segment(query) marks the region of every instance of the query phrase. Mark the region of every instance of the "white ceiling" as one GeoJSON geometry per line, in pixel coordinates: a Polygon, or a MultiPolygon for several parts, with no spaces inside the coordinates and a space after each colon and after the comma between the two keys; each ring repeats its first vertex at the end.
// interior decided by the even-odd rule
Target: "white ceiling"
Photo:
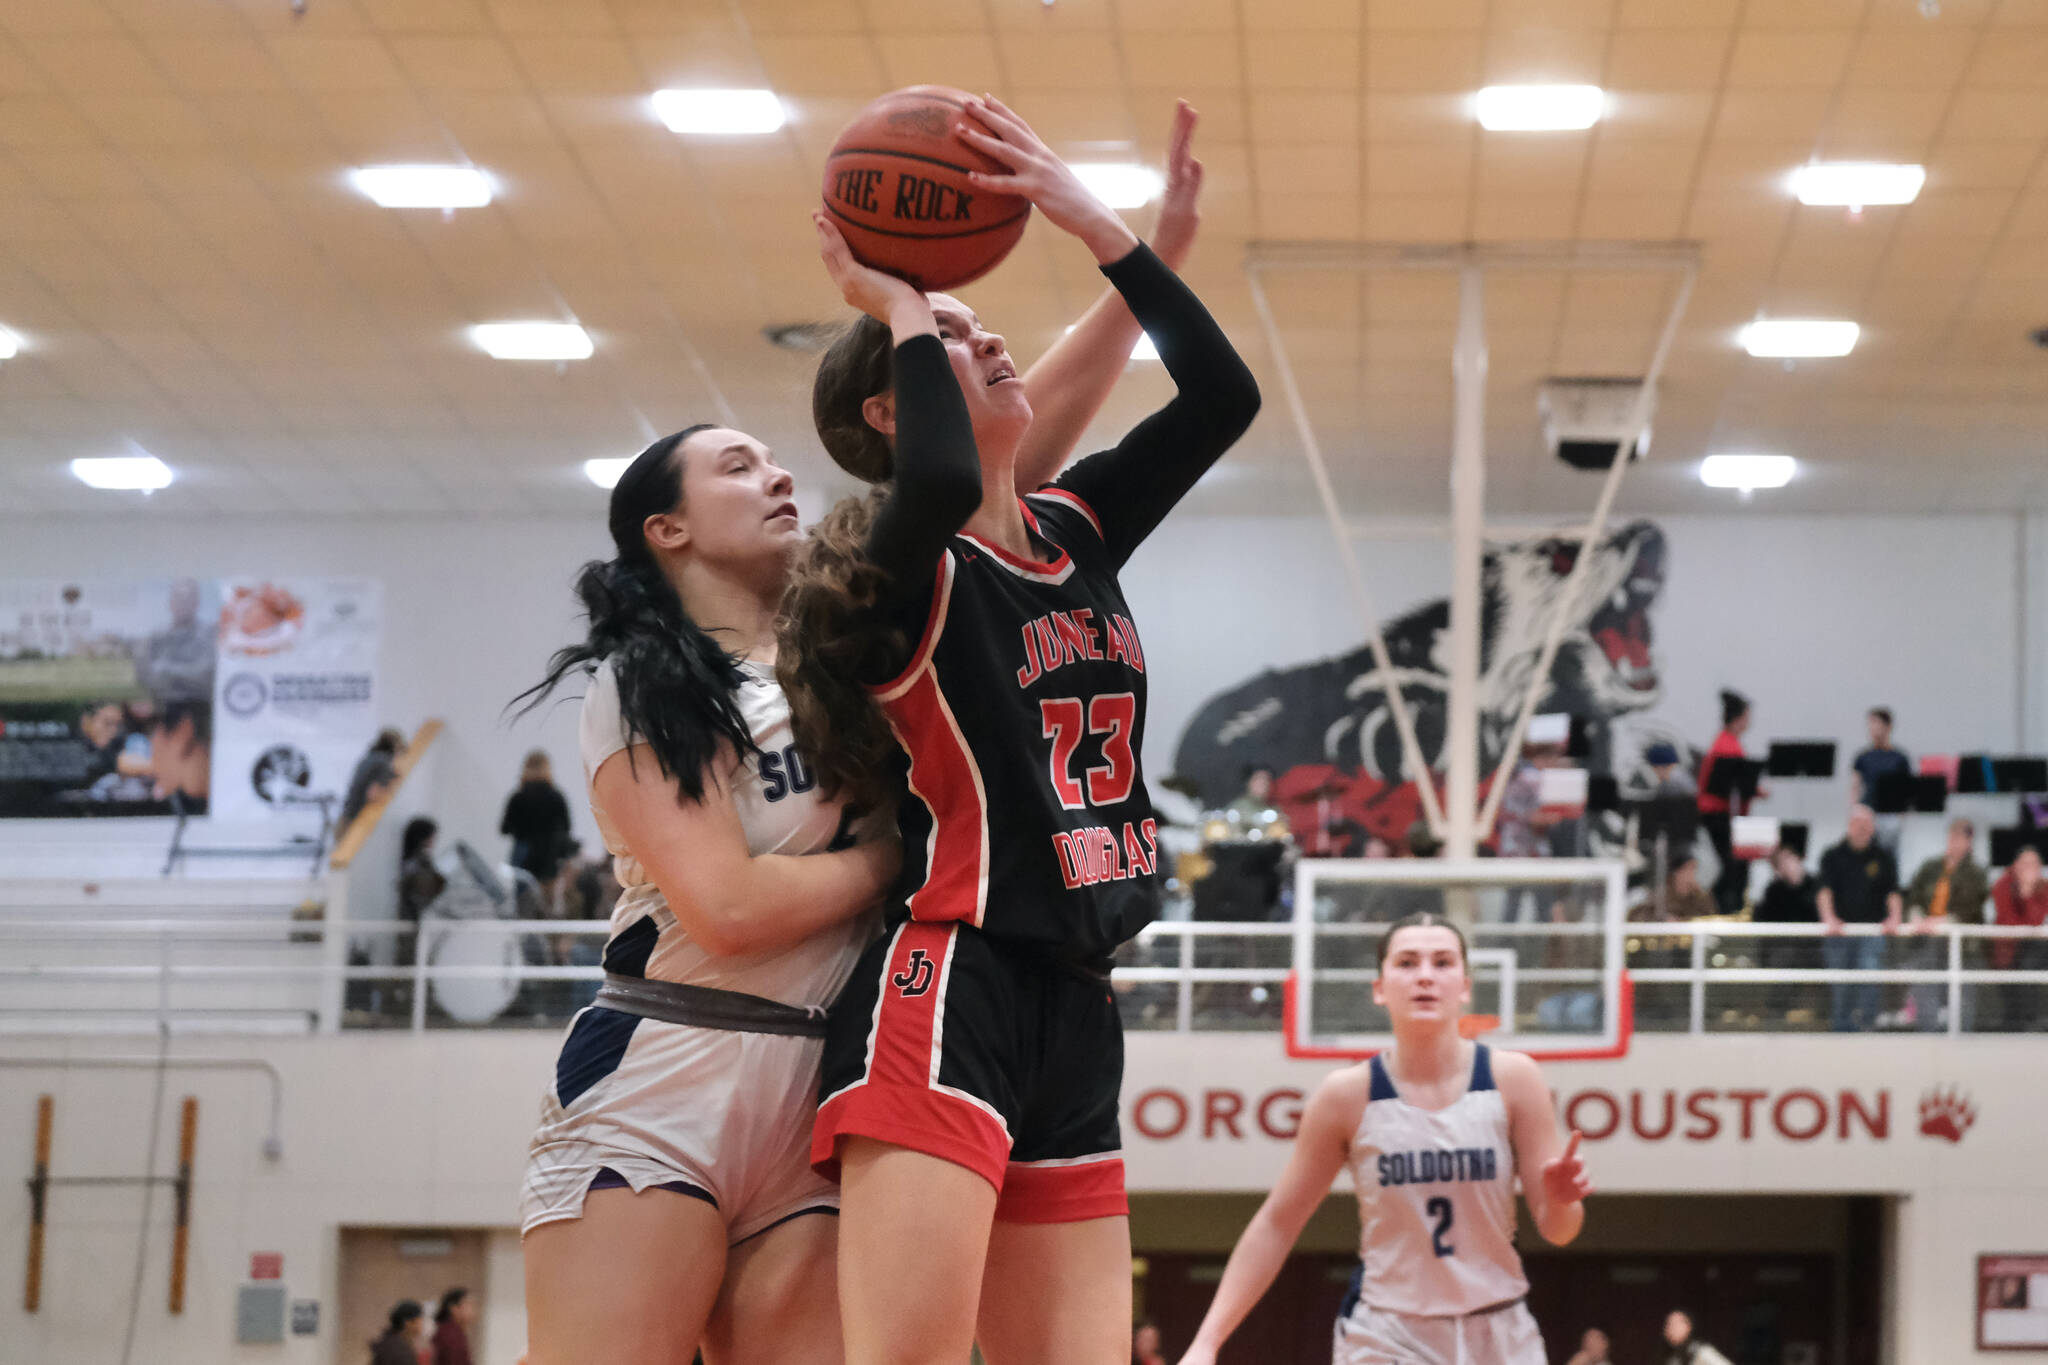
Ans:
{"type": "MultiPolygon", "coordinates": [[[[1664,386],[1653,462],[1630,475],[1625,508],[1684,512],[1737,505],[1693,482],[1689,465],[1711,450],[1781,450],[1807,462],[1801,481],[1750,506],[1807,512],[2048,508],[2048,357],[2027,335],[2048,323],[2048,0],[1853,0],[464,0],[267,0],[0,0],[0,321],[28,343],[0,368],[0,513],[593,514],[600,501],[577,466],[721,411],[777,447],[819,494],[830,484],[806,422],[810,358],[769,347],[763,325],[838,315],[806,222],[829,142],[864,100],[892,86],[931,81],[999,92],[1067,154],[1158,159],[1175,95],[1197,104],[1209,179],[1203,239],[1189,273],[1268,385],[1267,413],[1198,500],[1213,510],[1305,510],[1310,493],[1241,268],[1252,241],[1696,241],[1704,268],[1664,386]],[[1480,84],[1524,80],[1590,81],[1614,95],[1611,115],[1585,134],[1486,135],[1469,120],[1464,97],[1480,84]],[[723,141],[677,139],[652,119],[647,94],[677,84],[772,85],[794,113],[779,135],[723,141]],[[498,202],[451,215],[374,208],[342,179],[355,164],[469,159],[498,178],[498,202]],[[1810,157],[1924,161],[1928,186],[1913,206],[1849,213],[1797,206],[1782,177],[1810,157]],[[1756,314],[1853,317],[1865,331],[1852,357],[1788,366],[1743,355],[1733,332],[1756,314]],[[468,324],[517,317],[579,319],[597,339],[596,357],[562,367],[490,361],[465,340],[468,324]],[[64,465],[133,442],[171,462],[181,480],[146,504],[82,488],[64,465]]],[[[1407,275],[1275,279],[1273,303],[1348,504],[1364,517],[1442,509],[1445,502],[1454,282],[1407,275]]],[[[1557,468],[1539,447],[1534,393],[1545,375],[1639,372],[1667,300],[1668,277],[1503,276],[1489,289],[1491,506],[1505,515],[1582,511],[1594,480],[1557,468]]],[[[1029,360],[1100,287],[1086,253],[1037,222],[999,272],[966,293],[1029,360]]],[[[1164,394],[1157,367],[1137,366],[1100,426],[1110,438],[1164,394]]]]}

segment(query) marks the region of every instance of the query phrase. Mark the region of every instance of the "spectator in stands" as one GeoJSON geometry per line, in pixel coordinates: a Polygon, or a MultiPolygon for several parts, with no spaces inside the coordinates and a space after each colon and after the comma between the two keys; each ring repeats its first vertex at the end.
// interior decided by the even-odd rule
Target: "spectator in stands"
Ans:
{"type": "Polygon", "coordinates": [[[1276,810],[1272,798],[1275,770],[1267,764],[1252,764],[1245,769],[1243,791],[1227,805],[1226,810],[1238,814],[1248,825],[1262,822],[1268,813],[1276,810]]]}
{"type": "Polygon", "coordinates": [[[531,874],[543,886],[551,885],[566,855],[571,819],[565,797],[552,781],[551,765],[547,752],[536,749],[528,753],[522,767],[520,787],[509,797],[502,816],[500,833],[512,838],[511,864],[531,874]]]}
{"type": "MultiPolygon", "coordinates": [[[[1876,970],[1884,965],[1886,939],[1874,936],[1844,937],[1844,925],[1881,925],[1888,936],[1899,928],[1904,907],[1892,854],[1875,841],[1875,816],[1867,805],[1851,806],[1846,836],[1822,856],[1819,874],[1818,906],[1823,926],[1823,959],[1830,970],[1876,970]]],[[[1881,994],[1877,983],[1831,982],[1833,1031],[1863,1031],[1875,1021],[1881,994]]]]}
{"type": "Polygon", "coordinates": [[[1167,1365],[1162,1349],[1160,1333],[1156,1324],[1148,1318],[1139,1320],[1134,1326],[1132,1342],[1131,1365],[1167,1365]]]}
{"type": "Polygon", "coordinates": [[[1688,921],[1708,917],[1716,913],[1716,901],[1699,880],[1699,865],[1697,857],[1688,850],[1675,856],[1670,868],[1664,892],[1662,918],[1671,921],[1688,921]]]}
{"type": "MultiPolygon", "coordinates": [[[[2030,926],[2048,935],[2048,879],[2044,879],[2042,855],[2036,847],[2027,844],[2019,849],[2010,867],[1992,889],[1996,924],[2007,926],[2030,926]]],[[[1983,1025],[1986,1029],[2023,1030],[2048,1025],[2048,987],[2036,985],[1998,986],[1985,989],[1990,1007],[1983,1025]]],[[[1994,968],[2001,970],[2048,970],[2048,941],[2006,939],[1992,939],[1991,957],[1994,968]]]]}
{"type": "Polygon", "coordinates": [[[1666,742],[1658,742],[1650,745],[1645,752],[1645,758],[1652,770],[1653,779],[1651,799],[1695,799],[1697,792],[1695,781],[1680,767],[1680,756],[1676,746],[1666,742]]]}
{"type": "MultiPolygon", "coordinates": [[[[1756,923],[1804,925],[1819,930],[1818,884],[1808,874],[1800,853],[1781,844],[1772,854],[1773,878],[1753,910],[1752,919],[1756,923]]],[[[1757,962],[1767,970],[1810,970],[1819,966],[1821,958],[1818,940],[1804,937],[1767,937],[1758,939],[1757,962]]],[[[1768,1010],[1782,1017],[1804,996],[1805,986],[1775,982],[1765,991],[1768,1010]]]]}
{"type": "Polygon", "coordinates": [[[1735,801],[1710,793],[1711,775],[1716,762],[1723,758],[1745,758],[1742,737],[1752,722],[1750,701],[1739,693],[1723,689],[1721,693],[1722,727],[1700,764],[1696,799],[1701,823],[1720,862],[1713,895],[1722,914],[1735,914],[1741,910],[1747,890],[1750,863],[1734,857],[1731,833],[1732,816],[1748,814],[1748,801],[1738,797],[1735,801]]]}
{"type": "Polygon", "coordinates": [[[432,1365],[473,1365],[468,1335],[469,1328],[473,1327],[479,1315],[478,1303],[467,1288],[450,1288],[442,1297],[435,1316],[435,1327],[432,1342],[432,1365]]]}
{"type": "MultiPolygon", "coordinates": [[[[398,890],[398,911],[400,919],[417,928],[424,910],[446,888],[447,882],[434,862],[434,841],[438,831],[438,824],[428,817],[416,817],[407,823],[402,835],[398,890]]],[[[398,939],[397,960],[400,966],[413,966],[417,935],[411,934],[398,939]]]]}
{"type": "Polygon", "coordinates": [[[1708,1344],[1696,1339],[1691,1315],[1684,1310],[1674,1309],[1667,1316],[1663,1333],[1668,1348],[1663,1358],[1663,1365],[1732,1365],[1727,1357],[1708,1344]]]}
{"type": "Polygon", "coordinates": [[[1583,1334],[1578,1351],[1567,1361],[1566,1365],[1610,1365],[1610,1344],[1607,1335],[1599,1328],[1587,1328],[1583,1334]]]}
{"type": "MultiPolygon", "coordinates": [[[[1887,706],[1876,706],[1869,710],[1866,717],[1869,745],[1853,759],[1856,792],[1854,800],[1874,806],[1879,780],[1890,775],[1910,776],[1912,770],[1908,755],[1892,745],[1893,714],[1887,706]]],[[[1903,819],[1901,815],[1878,816],[1877,838],[1896,856],[1903,819]]]]}
{"type": "Polygon", "coordinates": [[[421,1352],[426,1344],[426,1322],[422,1306],[414,1300],[402,1300],[391,1309],[385,1334],[371,1343],[372,1353],[370,1365],[421,1365],[421,1352]]]}
{"type": "MultiPolygon", "coordinates": [[[[1950,821],[1944,855],[1927,859],[1916,871],[1904,897],[1907,919],[1918,933],[1933,933],[1955,924],[1981,925],[1990,892],[1988,874],[1974,858],[1974,826],[1970,820],[1961,818],[1950,821]]],[[[1937,982],[1913,984],[1907,997],[1914,1024],[1924,1030],[1940,1029],[1948,989],[1937,982]]],[[[1916,945],[1908,958],[1916,967],[1946,967],[1949,953],[1944,937],[1916,945]]],[[[1965,942],[1964,967],[1975,970],[1982,967],[1981,939],[1965,942]]],[[[1974,999],[1974,988],[1965,987],[1965,1004],[1974,999]]]]}
{"type": "Polygon", "coordinates": [[[344,834],[364,808],[370,803],[387,799],[397,784],[396,760],[406,746],[402,732],[388,727],[381,732],[357,765],[351,777],[337,825],[337,838],[344,834]]]}

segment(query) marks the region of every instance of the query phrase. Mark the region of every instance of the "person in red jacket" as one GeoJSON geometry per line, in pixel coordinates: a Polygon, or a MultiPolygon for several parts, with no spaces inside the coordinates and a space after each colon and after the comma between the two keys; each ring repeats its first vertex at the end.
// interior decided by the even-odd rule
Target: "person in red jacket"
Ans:
{"type": "Polygon", "coordinates": [[[435,1327],[432,1343],[432,1365],[473,1365],[468,1333],[479,1317],[478,1303],[466,1288],[449,1289],[441,1300],[435,1316],[435,1327]]]}
{"type": "MultiPolygon", "coordinates": [[[[2048,937],[2048,879],[2044,879],[2042,854],[2035,846],[2021,846],[2012,864],[1992,889],[1996,924],[2003,926],[2030,926],[2048,937]]],[[[2033,983],[1984,987],[1992,1002],[1981,1028],[2023,1030],[2048,1021],[2048,987],[2033,983]]],[[[1994,968],[2032,970],[2048,967],[2048,942],[2006,938],[1992,940],[1990,957],[1994,968]]]]}
{"type": "Polygon", "coordinates": [[[1719,868],[1713,889],[1719,913],[1730,914],[1740,912],[1748,885],[1749,861],[1734,858],[1731,834],[1731,817],[1748,814],[1749,802],[1738,797],[1732,807],[1730,800],[1710,793],[1711,774],[1718,758],[1745,758],[1742,736],[1749,727],[1751,715],[1749,699],[1727,689],[1720,692],[1723,726],[1699,764],[1697,805],[1701,823],[1716,854],[1719,868]]]}

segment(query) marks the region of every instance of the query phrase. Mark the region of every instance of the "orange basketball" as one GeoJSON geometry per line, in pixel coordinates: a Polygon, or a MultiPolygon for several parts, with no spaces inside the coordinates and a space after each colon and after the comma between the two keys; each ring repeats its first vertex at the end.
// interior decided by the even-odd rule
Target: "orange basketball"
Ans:
{"type": "Polygon", "coordinates": [[[940,86],[913,86],[873,100],[842,132],[827,157],[823,187],[825,208],[860,262],[899,276],[926,290],[946,290],[976,279],[998,265],[1021,237],[1031,210],[1029,200],[974,188],[967,178],[970,171],[1005,173],[1007,168],[969,145],[957,131],[970,122],[964,92],[940,86]]]}

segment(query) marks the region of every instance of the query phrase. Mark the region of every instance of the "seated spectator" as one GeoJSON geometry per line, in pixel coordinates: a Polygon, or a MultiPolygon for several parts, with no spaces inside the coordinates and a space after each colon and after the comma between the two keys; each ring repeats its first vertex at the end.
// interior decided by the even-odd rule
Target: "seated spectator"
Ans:
{"type": "MultiPolygon", "coordinates": [[[[1774,876],[1753,910],[1752,919],[1755,923],[1807,925],[1817,931],[1820,924],[1816,882],[1809,876],[1800,853],[1781,845],[1771,854],[1774,876]]],[[[1821,949],[1817,938],[1787,937],[1766,937],[1758,939],[1757,961],[1767,970],[1812,970],[1820,965],[1821,949]]],[[[1783,982],[1770,984],[1765,991],[1767,1008],[1781,1017],[1802,1000],[1809,987],[1783,982]]]]}
{"type": "MultiPolygon", "coordinates": [[[[1904,895],[1907,920],[1918,933],[1934,932],[1953,924],[1983,924],[1984,910],[1990,894],[1988,876],[1973,856],[1974,826],[1967,818],[1950,821],[1944,854],[1922,862],[1904,895]]],[[[1912,1022],[1924,1031],[1942,1028],[1948,988],[1940,983],[1917,983],[1909,988],[1908,1008],[1912,1022]]],[[[1908,959],[1914,966],[1929,968],[1946,967],[1949,947],[1943,938],[1915,945],[1908,959]]],[[[1964,967],[1974,969],[1982,967],[1981,939],[1965,943],[1964,967]]],[[[1975,988],[1965,987],[1965,1004],[1973,1000],[1975,988]]]]}
{"type": "MultiPolygon", "coordinates": [[[[1866,717],[1869,746],[1857,754],[1853,761],[1855,800],[1864,804],[1874,804],[1879,781],[1888,775],[1910,775],[1912,771],[1908,754],[1892,745],[1893,715],[1888,707],[1878,706],[1870,709],[1866,717]]],[[[1901,815],[1878,816],[1877,835],[1879,842],[1896,855],[1903,819],[1901,815]]]]}
{"type": "Polygon", "coordinates": [[[1667,1316],[1663,1334],[1668,1349],[1663,1357],[1663,1365],[1732,1365],[1728,1358],[1708,1344],[1695,1338],[1691,1315],[1683,1310],[1674,1309],[1667,1316]]]}
{"type": "MultiPolygon", "coordinates": [[[[1882,925],[1887,935],[1898,931],[1903,911],[1895,863],[1890,852],[1875,841],[1875,815],[1866,804],[1851,806],[1845,838],[1825,852],[1820,862],[1818,903],[1824,934],[1823,959],[1830,970],[1878,970],[1884,965],[1886,940],[1873,936],[1846,937],[1841,933],[1845,924],[1882,925]]],[[[1878,983],[1831,982],[1833,1031],[1863,1031],[1875,1022],[1881,996],[1878,983]]]]}
{"type": "Polygon", "coordinates": [[[1240,816],[1247,825],[1261,824],[1269,814],[1276,811],[1272,796],[1275,771],[1270,765],[1254,764],[1245,769],[1243,791],[1224,808],[1240,816]]]}
{"type": "Polygon", "coordinates": [[[1712,916],[1718,911],[1713,896],[1699,881],[1699,861],[1690,851],[1678,855],[1668,874],[1664,897],[1664,918],[1673,921],[1688,921],[1712,916]]]}
{"type": "MultiPolygon", "coordinates": [[[[398,917],[417,929],[425,909],[448,885],[434,861],[434,841],[438,831],[438,824],[428,817],[416,817],[407,823],[402,835],[398,890],[398,917]]],[[[397,939],[397,961],[400,966],[413,966],[417,935],[409,934],[397,939]]]]}
{"type": "Polygon", "coordinates": [[[1610,1345],[1607,1335],[1598,1328],[1589,1328],[1583,1333],[1578,1351],[1567,1361],[1566,1365],[1610,1365],[1610,1345]]]}
{"type": "MultiPolygon", "coordinates": [[[[2007,926],[2030,926],[2041,932],[2048,923],[2048,879],[2044,879],[2042,854],[2029,844],[2018,851],[2011,866],[1992,889],[1996,924],[2007,926]]],[[[2048,1026],[2048,987],[2033,985],[2003,985],[1985,988],[1989,1006],[1982,1026],[1988,1029],[2023,1030],[2048,1026]]],[[[1991,964],[1998,970],[2048,970],[2048,942],[2005,938],[1991,940],[1991,964]]]]}

